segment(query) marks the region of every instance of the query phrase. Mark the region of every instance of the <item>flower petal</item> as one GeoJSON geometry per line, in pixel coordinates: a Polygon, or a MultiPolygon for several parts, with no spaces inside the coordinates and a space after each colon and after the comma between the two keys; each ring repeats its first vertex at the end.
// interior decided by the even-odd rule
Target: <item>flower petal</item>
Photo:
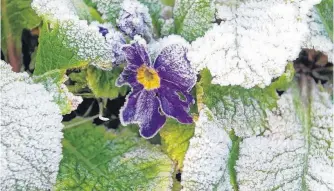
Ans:
{"type": "Polygon", "coordinates": [[[196,74],[195,70],[191,66],[189,60],[186,58],[187,48],[181,45],[177,44],[173,44],[164,48],[159,55],[155,61],[154,66],[158,73],[161,79],[174,83],[181,89],[185,91],[190,91],[196,82],[196,74]]]}
{"type": "Polygon", "coordinates": [[[119,87],[124,86],[122,85],[127,84],[131,86],[133,90],[139,90],[143,89],[143,85],[138,82],[136,76],[136,72],[132,72],[134,71],[127,69],[129,68],[125,68],[118,78],[117,79],[115,84],[119,87]]]}
{"type": "Polygon", "coordinates": [[[178,120],[179,122],[184,123],[192,123],[193,121],[192,117],[188,114],[188,113],[190,109],[190,105],[193,101],[192,95],[187,92],[183,92],[175,88],[177,87],[172,84],[167,83],[163,81],[162,82],[161,86],[158,90],[158,92],[159,100],[161,104],[162,110],[165,114],[178,120]],[[177,93],[182,93],[186,100],[181,100],[180,95],[177,93]]]}
{"type": "Polygon", "coordinates": [[[143,64],[146,63],[144,64],[150,65],[150,60],[146,50],[145,47],[137,42],[130,45],[125,45],[122,49],[128,62],[127,68],[128,67],[132,67],[130,68],[135,69],[139,67],[143,64]]]}
{"type": "Polygon", "coordinates": [[[121,123],[125,125],[132,123],[137,123],[140,127],[140,133],[143,137],[148,138],[153,137],[165,123],[166,119],[165,115],[160,114],[159,110],[160,104],[158,99],[153,91],[147,91],[143,90],[141,91],[133,92],[127,97],[127,101],[125,105],[120,111],[120,115],[121,123]]]}

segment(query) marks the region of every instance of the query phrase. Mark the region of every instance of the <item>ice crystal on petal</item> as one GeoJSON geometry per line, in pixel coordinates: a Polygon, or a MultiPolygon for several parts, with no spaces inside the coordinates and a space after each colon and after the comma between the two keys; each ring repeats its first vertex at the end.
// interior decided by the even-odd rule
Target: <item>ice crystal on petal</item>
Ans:
{"type": "Polygon", "coordinates": [[[135,35],[139,35],[143,36],[146,40],[150,40],[152,38],[152,34],[151,34],[153,30],[152,24],[152,20],[147,7],[136,0],[125,0],[122,4],[119,16],[117,20],[117,24],[118,28],[126,34],[133,38],[135,35]]]}
{"type": "Polygon", "coordinates": [[[307,28],[305,20],[306,14],[306,10],[316,3],[314,0],[304,0],[294,2],[279,0],[268,1],[262,0],[260,1],[246,1],[231,3],[232,2],[218,3],[216,6],[217,11],[216,15],[217,19],[221,19],[220,25],[216,24],[202,37],[195,40],[192,44],[192,48],[189,50],[188,57],[192,64],[198,71],[206,67],[208,68],[213,76],[212,83],[223,85],[239,85],[246,88],[250,88],[256,86],[264,87],[270,84],[272,79],[278,77],[283,73],[288,60],[293,60],[298,56],[307,28]]]}
{"type": "Polygon", "coordinates": [[[60,161],[62,157],[62,153],[61,140],[63,136],[61,131],[63,126],[61,122],[62,118],[59,108],[53,101],[52,95],[46,90],[42,84],[34,84],[32,79],[25,73],[15,73],[11,71],[11,67],[1,60],[0,65],[1,78],[0,83],[0,110],[1,120],[0,127],[1,144],[0,167],[1,171],[0,176],[0,189],[8,191],[15,190],[51,190],[56,181],[60,161]]]}

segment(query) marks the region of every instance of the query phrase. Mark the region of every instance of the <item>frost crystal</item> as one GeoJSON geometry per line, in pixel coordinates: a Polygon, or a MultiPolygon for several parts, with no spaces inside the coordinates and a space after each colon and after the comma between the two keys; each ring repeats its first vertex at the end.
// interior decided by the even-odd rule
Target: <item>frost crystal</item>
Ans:
{"type": "Polygon", "coordinates": [[[305,20],[307,10],[316,3],[315,0],[302,0],[294,2],[279,0],[265,1],[267,0],[255,1],[248,0],[240,2],[227,2],[216,4],[217,11],[216,18],[222,20],[221,25],[216,24],[202,37],[192,43],[192,48],[187,55],[193,65],[198,71],[206,67],[208,68],[213,76],[212,83],[223,85],[239,85],[246,88],[250,88],[258,85],[262,87],[270,84],[272,79],[278,77],[283,73],[288,60],[292,60],[296,58],[300,52],[301,44],[307,30],[307,26],[305,20]]]}
{"type": "Polygon", "coordinates": [[[152,24],[152,20],[150,16],[149,11],[147,7],[136,0],[126,0],[122,3],[121,10],[119,16],[117,20],[117,24],[118,28],[126,34],[133,38],[136,35],[140,35],[144,37],[145,39],[149,41],[152,37],[152,33],[153,29],[152,24]]]}
{"type": "Polygon", "coordinates": [[[53,98],[49,93],[41,84],[34,84],[27,73],[15,73],[11,71],[11,67],[1,60],[0,66],[1,76],[0,83],[1,97],[0,101],[1,121],[0,126],[1,144],[0,167],[1,171],[0,176],[0,189],[8,191],[13,190],[51,190],[56,180],[59,165],[62,155],[61,140],[63,136],[61,131],[63,126],[61,123],[62,119],[58,106],[52,102],[53,98]]]}
{"type": "Polygon", "coordinates": [[[329,62],[333,62],[333,44],[327,33],[321,20],[318,13],[315,8],[313,8],[310,13],[308,18],[307,19],[308,26],[309,28],[309,32],[306,39],[305,39],[303,47],[305,48],[314,49],[318,51],[320,51],[324,53],[328,56],[328,60],[329,62]]]}
{"type": "Polygon", "coordinates": [[[214,190],[215,187],[218,190],[231,190],[230,183],[229,172],[227,167],[228,163],[229,149],[232,143],[228,135],[222,127],[222,124],[214,118],[213,114],[207,109],[202,109],[198,121],[196,122],[195,133],[193,137],[191,138],[189,148],[185,156],[181,182],[184,191],[203,190],[214,190]]]}
{"type": "Polygon", "coordinates": [[[53,0],[33,0],[32,6],[39,16],[43,17],[51,22],[51,27],[58,25],[60,29],[59,39],[64,38],[63,42],[64,46],[77,50],[78,57],[86,61],[93,61],[97,66],[107,63],[111,62],[117,64],[123,61],[124,58],[119,54],[121,45],[125,44],[123,35],[110,27],[106,29],[110,32],[104,36],[99,31],[100,29],[96,23],[89,24],[86,20],[80,20],[78,9],[75,5],[72,0],[63,0],[59,1],[53,0]]]}
{"type": "MultiPolygon", "coordinates": [[[[299,110],[294,107],[295,103],[292,91],[283,94],[278,103],[279,110],[272,112],[268,112],[268,122],[270,127],[268,131],[262,136],[247,138],[241,143],[239,157],[236,168],[239,185],[240,190],[270,190],[274,189],[285,190],[333,190],[333,183],[332,178],[333,172],[333,160],[334,148],[332,143],[333,137],[332,131],[333,107],[329,94],[320,91],[313,81],[310,99],[311,97],[310,110],[304,109],[299,110]],[[300,113],[307,121],[309,118],[311,123],[306,122],[302,122],[296,113],[300,113]]],[[[300,104],[299,99],[297,104],[300,104]]]]}

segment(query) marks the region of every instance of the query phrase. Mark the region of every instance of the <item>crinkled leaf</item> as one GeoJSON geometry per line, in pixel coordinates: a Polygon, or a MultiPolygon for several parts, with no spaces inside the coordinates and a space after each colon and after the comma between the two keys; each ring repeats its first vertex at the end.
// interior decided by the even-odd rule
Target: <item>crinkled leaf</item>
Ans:
{"type": "Polygon", "coordinates": [[[163,6],[160,0],[137,0],[148,7],[150,15],[152,19],[152,24],[154,28],[154,31],[159,35],[162,26],[162,22],[159,20],[161,11],[163,6]]]}
{"type": "Polygon", "coordinates": [[[316,6],[317,9],[324,26],[325,26],[326,30],[332,41],[333,41],[333,0],[322,0],[322,2],[316,6]]]}
{"type": "Polygon", "coordinates": [[[165,125],[163,126],[165,127],[160,130],[161,141],[163,150],[170,158],[176,162],[177,166],[177,167],[180,171],[182,169],[184,157],[189,145],[189,141],[192,136],[193,136],[194,132],[194,126],[193,124],[189,125],[185,124],[182,124],[173,119],[168,119],[165,125]]]}
{"type": "Polygon", "coordinates": [[[179,34],[189,41],[193,41],[198,37],[203,36],[206,31],[211,27],[214,19],[215,8],[212,0],[176,0],[174,7],[174,17],[175,23],[176,33],[179,34]]]}
{"type": "Polygon", "coordinates": [[[121,8],[122,0],[92,0],[92,2],[96,4],[97,10],[102,14],[102,18],[105,20],[114,24],[116,24],[116,19],[118,18],[121,8]]]}
{"type": "Polygon", "coordinates": [[[1,3],[1,48],[6,56],[8,61],[10,61],[15,71],[19,71],[20,62],[21,58],[21,38],[22,30],[25,28],[31,29],[38,26],[41,21],[40,19],[31,8],[30,3],[31,5],[31,0],[2,0],[1,3]]]}
{"type": "Polygon", "coordinates": [[[102,70],[93,66],[89,66],[87,69],[87,81],[90,88],[96,97],[108,98],[112,99],[117,98],[119,94],[123,96],[125,95],[127,91],[127,87],[123,86],[124,87],[117,87],[115,86],[115,82],[121,72],[121,68],[114,68],[110,71],[106,70],[102,70]]]}
{"type": "MultiPolygon", "coordinates": [[[[134,133],[124,128],[120,131],[114,132],[107,132],[104,127],[97,127],[88,122],[76,126],[65,130],[64,129],[63,151],[63,160],[61,161],[59,173],[57,179],[56,190],[167,190],[171,188],[172,184],[173,163],[168,157],[161,152],[159,147],[151,145],[145,140],[140,138],[134,133]]],[[[65,128],[77,123],[80,123],[80,119],[65,124],[65,128]]]]}
{"type": "Polygon", "coordinates": [[[201,111],[199,119],[196,124],[194,137],[190,141],[190,145],[185,157],[181,183],[184,190],[332,190],[333,186],[332,176],[334,147],[333,146],[333,129],[332,120],[334,116],[333,103],[328,92],[322,92],[322,88],[312,80],[302,83],[301,88],[293,87],[284,93],[278,102],[276,110],[271,111],[267,110],[268,129],[260,135],[248,137],[243,139],[232,134],[228,135],[222,122],[218,119],[206,108],[201,111]]]}
{"type": "Polygon", "coordinates": [[[257,87],[248,89],[238,86],[223,86],[211,84],[212,77],[208,69],[204,69],[201,73],[201,79],[197,86],[197,101],[200,110],[203,102],[216,116],[228,130],[234,129],[236,136],[245,137],[253,135],[257,135],[264,131],[267,127],[267,122],[265,119],[266,115],[265,110],[274,108],[279,97],[278,96],[275,89],[284,90],[291,81],[294,75],[294,70],[292,64],[289,64],[285,73],[271,85],[265,88],[261,88],[257,87]]]}
{"type": "Polygon", "coordinates": [[[59,33],[59,28],[55,26],[52,30],[48,28],[48,23],[44,23],[40,34],[39,41],[39,46],[37,54],[35,68],[34,75],[41,75],[49,71],[57,69],[63,70],[80,67],[87,65],[87,63],[80,60],[77,55],[75,49],[71,49],[64,45],[65,38],[59,33]]]}

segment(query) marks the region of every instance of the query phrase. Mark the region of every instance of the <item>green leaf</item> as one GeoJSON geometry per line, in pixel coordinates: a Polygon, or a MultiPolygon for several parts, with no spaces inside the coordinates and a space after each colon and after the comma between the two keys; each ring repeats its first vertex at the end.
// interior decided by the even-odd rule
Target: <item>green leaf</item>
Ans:
{"type": "Polygon", "coordinates": [[[101,13],[103,19],[114,24],[116,24],[116,19],[118,18],[120,10],[121,10],[121,5],[123,1],[121,0],[107,0],[109,1],[103,0],[97,0],[93,2],[96,3],[97,10],[101,13]]]}
{"type": "Polygon", "coordinates": [[[189,145],[189,141],[193,135],[194,133],[194,124],[186,125],[188,124],[182,124],[173,119],[168,119],[166,123],[162,129],[160,130],[161,142],[163,151],[173,160],[175,161],[177,165],[177,169],[180,170],[182,169],[184,157],[189,145]]]}
{"type": "Polygon", "coordinates": [[[176,0],[174,8],[174,17],[175,23],[176,33],[179,34],[189,41],[193,41],[198,37],[203,36],[204,34],[212,25],[213,19],[214,21],[215,8],[212,0],[176,0]]]}
{"type": "Polygon", "coordinates": [[[320,4],[316,5],[317,10],[322,21],[325,27],[327,32],[333,42],[333,0],[322,0],[320,4]]]}
{"type": "Polygon", "coordinates": [[[122,69],[118,67],[114,67],[111,71],[106,70],[102,70],[93,66],[88,66],[87,71],[87,81],[90,88],[96,97],[107,98],[113,99],[116,98],[120,93],[123,97],[125,95],[127,91],[127,87],[126,86],[120,87],[116,87],[115,84],[117,78],[120,74],[122,70],[122,69]]]}
{"type": "Polygon", "coordinates": [[[31,8],[30,3],[31,5],[31,0],[2,0],[1,3],[1,48],[6,56],[8,62],[14,67],[13,70],[18,72],[20,70],[21,50],[21,38],[22,30],[25,28],[31,29],[36,27],[40,24],[41,20],[35,13],[31,8]]]}
{"type": "Polygon", "coordinates": [[[223,121],[223,124],[227,130],[234,129],[236,135],[242,137],[261,134],[267,127],[267,121],[265,120],[267,108],[270,110],[276,107],[276,103],[279,97],[276,92],[276,89],[282,90],[287,87],[293,78],[293,67],[291,64],[287,66],[286,72],[271,85],[264,88],[255,87],[255,88],[248,89],[238,86],[222,86],[214,84],[211,84],[212,77],[208,69],[204,69],[201,73],[201,81],[196,85],[197,95],[197,102],[199,110],[205,105],[215,114],[217,118],[223,121]]]}
{"type": "Polygon", "coordinates": [[[74,127],[70,124],[79,124],[81,119],[76,119],[69,123],[65,123],[64,137],[63,142],[63,158],[61,162],[56,184],[55,190],[112,190],[167,190],[171,188],[172,184],[173,163],[168,157],[161,152],[159,146],[150,145],[146,140],[140,138],[134,133],[125,128],[115,132],[111,131],[106,131],[104,127],[93,125],[89,122],[82,123],[74,127]],[[71,126],[71,128],[65,128],[71,126]]]}
{"type": "Polygon", "coordinates": [[[58,26],[55,26],[52,30],[48,28],[48,23],[44,23],[40,34],[39,41],[39,45],[36,60],[34,75],[41,75],[49,71],[56,70],[56,69],[65,70],[73,68],[83,67],[83,66],[87,65],[87,62],[84,62],[79,59],[75,50],[71,49],[64,45],[65,37],[60,34],[58,26]]]}

